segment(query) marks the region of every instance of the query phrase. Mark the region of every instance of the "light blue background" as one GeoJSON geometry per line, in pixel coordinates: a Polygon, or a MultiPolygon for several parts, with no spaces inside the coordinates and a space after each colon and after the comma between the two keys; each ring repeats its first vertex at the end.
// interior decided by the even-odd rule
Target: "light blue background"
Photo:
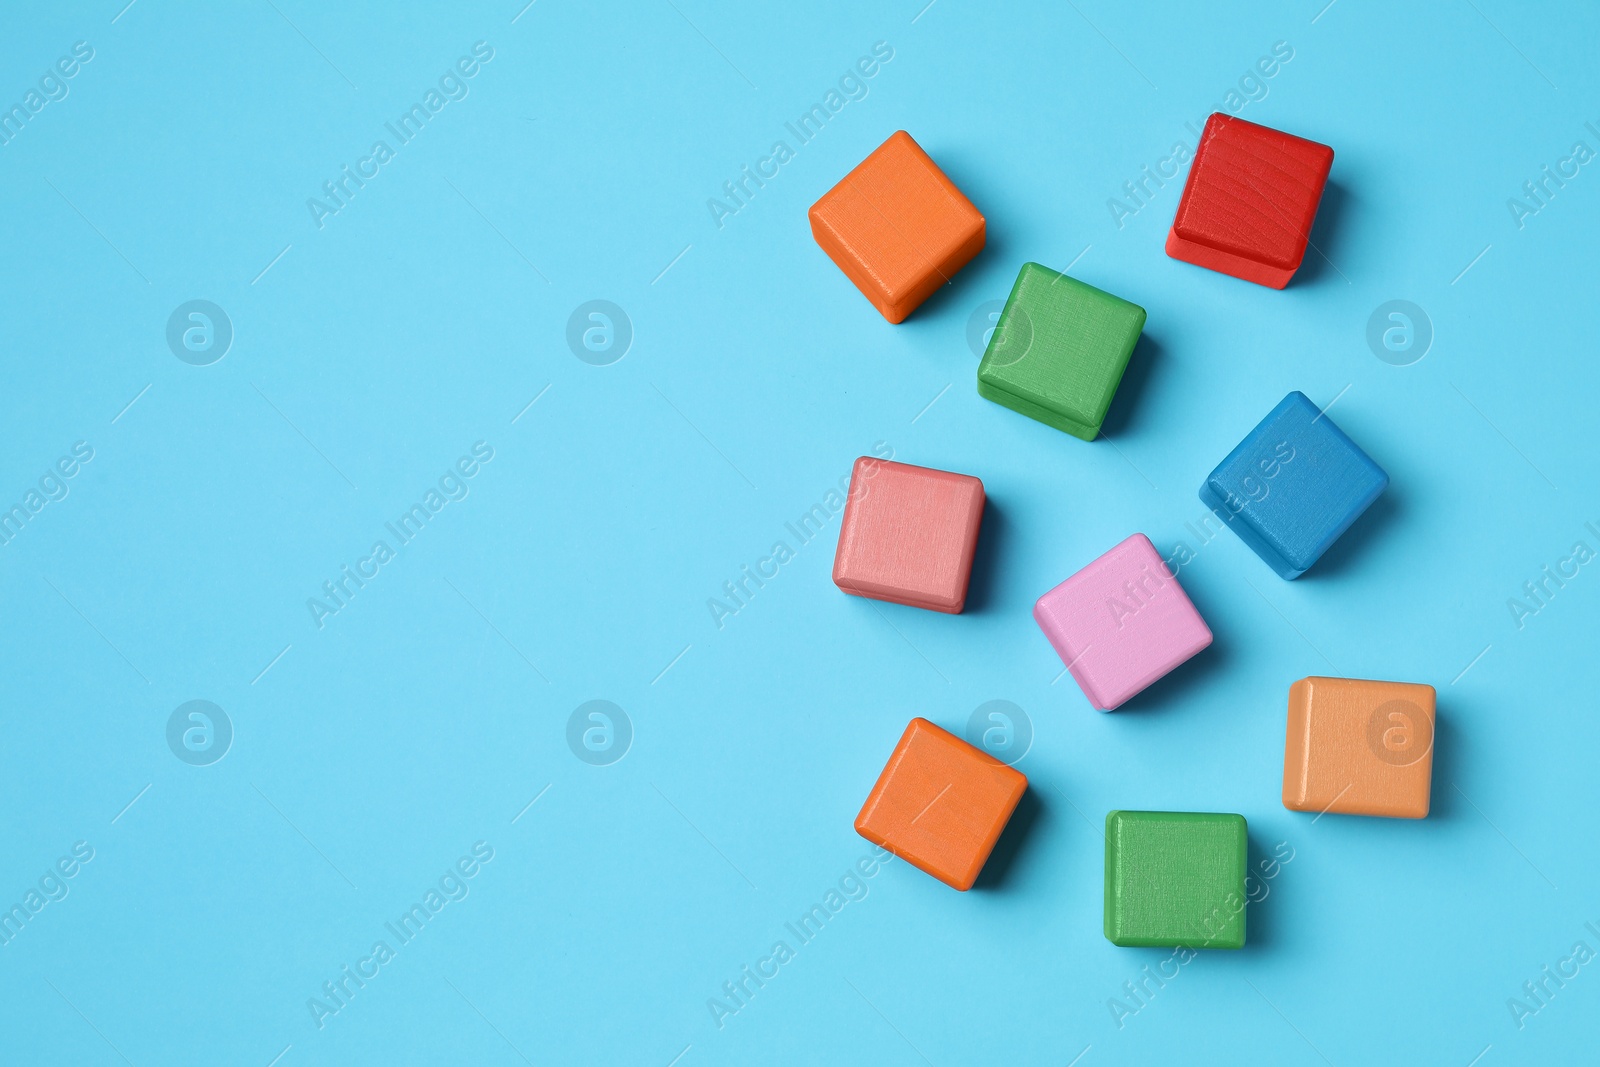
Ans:
{"type": "Polygon", "coordinates": [[[0,1061],[86,1064],[635,1063],[1127,1064],[1255,1059],[1286,1064],[1571,1062],[1592,1057],[1600,965],[1590,964],[1519,1030],[1505,1003],[1600,922],[1595,641],[1600,571],[1588,566],[1519,630],[1506,602],[1598,523],[1593,312],[1600,175],[1591,163],[1519,230],[1505,202],[1600,123],[1596,11],[1581,4],[1109,4],[712,4],[705,0],[365,5],[114,1],[7,10],[0,35],[0,100],[8,106],[79,39],[95,57],[0,153],[1,223],[0,497],[8,507],[80,439],[95,457],[0,554],[5,738],[0,903],[10,904],[79,839],[96,856],[0,953],[0,1061]],[[964,895],[893,862],[721,1030],[706,1005],[869,850],[850,821],[910,716],[956,728],[989,699],[1013,700],[1031,716],[1030,802],[979,889],[964,895]],[[1176,181],[1118,229],[1106,201],[1189,134],[1278,40],[1295,53],[1240,115],[1329,143],[1338,152],[1307,265],[1286,292],[1260,288],[1166,258],[1176,181]],[[968,612],[955,617],[847,598],[829,582],[836,520],[719,630],[706,606],[879,441],[902,460],[981,476],[990,498],[968,612]],[[1295,854],[1250,912],[1248,948],[1197,958],[1119,1029],[1106,1003],[1166,952],[1115,948],[1101,937],[1102,821],[1111,807],[1241,812],[1256,861],[1285,841],[1295,854]],[[1385,499],[1303,580],[1283,583],[1229,533],[1202,547],[1189,531],[1203,477],[1289,389],[1306,391],[1392,476],[1385,499]],[[1031,258],[1143,305],[1150,319],[1101,440],[1087,445],[978,398],[966,324],[1031,258]],[[888,134],[908,129],[988,217],[988,249],[902,326],[886,324],[809,239],[805,209],[888,134]],[[1286,688],[1308,673],[1431,682],[1441,696],[1432,814],[1422,822],[1302,816],[1279,803],[1286,688]],[[1133,531],[1197,552],[1180,580],[1217,635],[1214,647],[1121,713],[1092,712],[1029,617],[1036,596],[1133,531]],[[479,440],[496,450],[469,488],[320,631],[305,604],[479,440]],[[468,87],[319,231],[305,205],[480,39],[496,51],[468,87]],[[321,1030],[306,1005],[478,840],[495,858],[321,1030]],[[168,314],[195,297],[227,309],[236,339],[220,363],[194,368],[166,348],[168,314]],[[563,339],[571,310],[598,297],[626,308],[636,339],[614,366],[581,363],[563,339]],[[237,733],[221,762],[194,768],[167,749],[166,718],[191,698],[222,705],[237,733]],[[1422,305],[1437,333],[1425,359],[1395,368],[1367,348],[1368,314],[1395,297],[1422,305]],[[620,763],[591,767],[566,746],[568,714],[594,697],[626,708],[636,736],[620,763]],[[813,142],[797,147],[785,129],[880,40],[895,54],[813,142]],[[797,155],[720,229],[705,202],[782,137],[797,155]]]}

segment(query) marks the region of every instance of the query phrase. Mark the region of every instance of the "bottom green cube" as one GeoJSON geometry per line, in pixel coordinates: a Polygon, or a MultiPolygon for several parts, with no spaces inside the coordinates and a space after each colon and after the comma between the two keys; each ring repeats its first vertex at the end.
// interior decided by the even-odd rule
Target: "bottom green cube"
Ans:
{"type": "Polygon", "coordinates": [[[1147,313],[1139,306],[1031,261],[1022,266],[980,363],[976,377],[979,395],[1081,439],[1092,440],[1098,435],[1145,322],[1147,313]]]}
{"type": "Polygon", "coordinates": [[[1246,924],[1247,823],[1240,814],[1116,811],[1109,812],[1106,819],[1104,934],[1115,945],[1137,947],[1241,948],[1245,944],[1246,924]]]}

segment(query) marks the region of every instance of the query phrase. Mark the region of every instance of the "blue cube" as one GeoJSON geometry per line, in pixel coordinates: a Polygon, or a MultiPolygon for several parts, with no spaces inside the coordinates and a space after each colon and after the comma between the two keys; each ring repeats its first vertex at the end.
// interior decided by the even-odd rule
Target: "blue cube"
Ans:
{"type": "Polygon", "coordinates": [[[1201,500],[1223,518],[1242,540],[1284,579],[1296,579],[1312,565],[1386,489],[1389,476],[1303,394],[1297,391],[1288,394],[1209,476],[1199,493],[1201,500]]]}

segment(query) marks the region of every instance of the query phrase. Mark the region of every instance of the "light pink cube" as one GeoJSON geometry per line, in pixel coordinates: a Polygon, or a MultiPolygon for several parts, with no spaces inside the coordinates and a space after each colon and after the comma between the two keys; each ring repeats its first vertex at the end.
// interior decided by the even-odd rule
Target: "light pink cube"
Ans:
{"type": "Polygon", "coordinates": [[[1132,535],[1036,601],[1033,616],[1093,706],[1104,711],[1112,711],[1212,643],[1211,632],[1148,538],[1141,533],[1132,535]]]}

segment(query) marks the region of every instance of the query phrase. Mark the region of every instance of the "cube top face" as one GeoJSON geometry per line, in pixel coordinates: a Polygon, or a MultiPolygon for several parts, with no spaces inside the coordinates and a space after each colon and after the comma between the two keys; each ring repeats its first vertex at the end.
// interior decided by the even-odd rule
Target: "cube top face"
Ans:
{"type": "Polygon", "coordinates": [[[1147,537],[1135,533],[1039,599],[1034,608],[1035,619],[1094,708],[1111,711],[1212,643],[1212,633],[1147,537]]]}
{"type": "Polygon", "coordinates": [[[949,613],[963,610],[985,499],[982,482],[974,477],[863,456],[854,466],[835,559],[833,581],[845,593],[949,613]]]}
{"type": "Polygon", "coordinates": [[[1292,684],[1289,696],[1282,803],[1291,810],[1416,819],[1425,818],[1429,810],[1437,693],[1430,685],[1310,676],[1292,684]]]}
{"type": "Polygon", "coordinates": [[[1167,251],[1172,257],[1274,288],[1285,287],[1303,260],[1312,225],[1335,154],[1328,146],[1216,112],[1207,120],[1168,239],[1167,251]]]}
{"type": "Polygon", "coordinates": [[[809,214],[814,239],[878,310],[892,323],[901,322],[985,246],[985,219],[904,130],[896,132],[811,207],[809,214]]]}
{"type": "Polygon", "coordinates": [[[1023,774],[924,719],[912,719],[855,821],[856,832],[956,889],[965,891],[972,886],[1028,784],[1023,774]]]}
{"type": "Polygon", "coordinates": [[[1106,820],[1104,935],[1116,945],[1139,947],[1242,948],[1245,942],[1245,903],[1248,844],[1246,819],[1235,814],[1111,811],[1106,820]]]}
{"type": "Polygon", "coordinates": [[[979,394],[1077,437],[1090,441],[1098,434],[1146,319],[1146,311],[1137,305],[1033,262],[1022,266],[978,369],[979,394]]]}
{"type": "Polygon", "coordinates": [[[1311,566],[1385,490],[1389,476],[1302,393],[1292,392],[1264,418],[1211,474],[1200,491],[1200,498],[1227,521],[1237,535],[1284,579],[1296,578],[1311,566]]]}

